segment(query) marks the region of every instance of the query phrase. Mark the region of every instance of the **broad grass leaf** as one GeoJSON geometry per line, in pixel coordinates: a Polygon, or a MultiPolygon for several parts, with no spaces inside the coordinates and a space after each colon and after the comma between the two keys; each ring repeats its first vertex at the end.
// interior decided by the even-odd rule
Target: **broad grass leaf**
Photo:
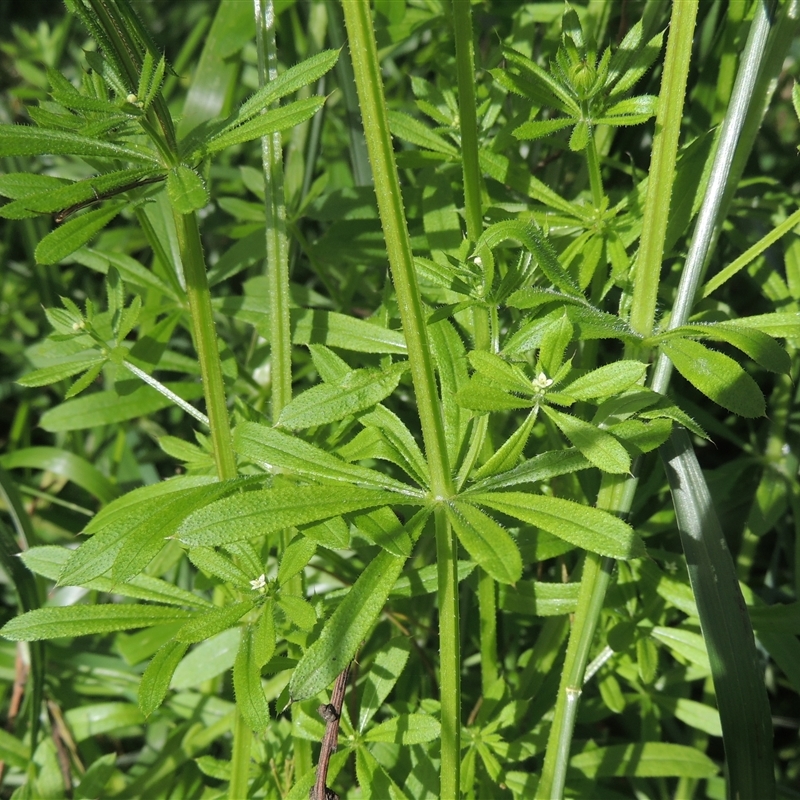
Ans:
{"type": "Polygon", "coordinates": [[[387,742],[405,745],[421,744],[437,739],[441,733],[441,725],[432,715],[420,713],[410,713],[392,717],[376,726],[369,729],[364,736],[364,740],[370,742],[387,742]]]}
{"type": "Polygon", "coordinates": [[[415,494],[416,490],[375,470],[349,463],[295,436],[262,424],[251,422],[242,422],[234,431],[234,448],[241,455],[270,471],[277,468],[281,471],[319,480],[361,486],[366,488],[383,489],[404,493],[415,494]]]}
{"type": "MultiPolygon", "coordinates": [[[[95,392],[87,396],[71,399],[42,414],[40,422],[41,427],[50,432],[81,430],[121,422],[148,415],[174,404],[171,400],[149,386],[143,385],[126,395],[121,395],[114,391],[95,392]]],[[[199,399],[204,395],[201,383],[185,382],[167,382],[165,386],[185,400],[199,399]]]]}
{"type": "Polygon", "coordinates": [[[41,240],[35,249],[35,256],[38,263],[46,265],[56,264],[86,244],[121,212],[126,203],[117,201],[108,204],[101,208],[83,213],[59,226],[41,240]]]}
{"type": "Polygon", "coordinates": [[[612,395],[621,393],[643,379],[648,366],[640,361],[622,360],[596,369],[582,375],[571,382],[559,387],[559,391],[577,400],[589,401],[608,397],[612,395]]]}
{"type": "Polygon", "coordinates": [[[359,713],[356,727],[359,733],[363,733],[367,725],[384,702],[395,685],[407,663],[410,653],[411,646],[409,638],[404,636],[398,636],[388,641],[379,648],[367,670],[364,682],[360,689],[360,698],[359,713]]]}
{"type": "Polygon", "coordinates": [[[644,543],[628,524],[606,511],[560,498],[517,492],[483,492],[470,494],[469,501],[486,506],[540,528],[580,548],[606,556],[623,560],[646,556],[644,543]]]}
{"type": "Polygon", "coordinates": [[[639,777],[679,777],[706,778],[717,774],[719,768],[709,757],[695,748],[671,743],[646,742],[644,743],[603,747],[577,754],[570,759],[570,767],[578,770],[588,777],[593,778],[618,776],[639,777]]]}
{"type": "Polygon", "coordinates": [[[366,567],[324,627],[319,637],[305,652],[293,674],[289,686],[290,697],[295,701],[314,696],[327,687],[348,664],[373,625],[404,565],[405,559],[382,550],[366,567]]]}
{"type": "Polygon", "coordinates": [[[765,401],[760,389],[753,379],[732,359],[726,355],[708,348],[698,342],[688,339],[673,339],[661,343],[661,349],[671,360],[676,368],[693,386],[712,400],[728,410],[741,416],[751,418],[765,416],[765,401]]]}
{"type": "Polygon", "coordinates": [[[52,155],[74,155],[98,158],[107,158],[150,163],[160,166],[158,158],[155,153],[144,149],[138,149],[69,132],[59,131],[23,125],[1,125],[0,130],[0,151],[5,156],[27,156],[47,154],[52,155]]]}
{"type": "Polygon", "coordinates": [[[98,469],[86,459],[63,448],[41,446],[17,449],[0,456],[0,463],[5,469],[28,468],[47,471],[62,476],[84,489],[95,497],[102,503],[109,503],[119,495],[119,489],[98,469]]]}
{"type": "Polygon", "coordinates": [[[179,608],[136,604],[107,604],[103,605],[54,607],[36,609],[12,619],[0,630],[0,635],[13,641],[33,641],[56,638],[81,636],[147,627],[173,621],[185,620],[191,616],[189,612],[179,608]]]}
{"type": "Polygon", "coordinates": [[[316,486],[270,488],[226,498],[194,513],[183,522],[177,534],[181,541],[190,546],[210,546],[230,543],[262,536],[285,528],[319,521],[363,509],[395,504],[398,498],[398,494],[381,491],[348,487],[329,493],[316,486]]]}
{"type": "Polygon", "coordinates": [[[185,215],[201,209],[207,205],[209,198],[208,191],[199,175],[193,170],[183,165],[179,165],[167,174],[167,191],[172,205],[176,212],[185,215]]]}
{"type": "Polygon", "coordinates": [[[763,669],[755,645],[753,631],[735,569],[703,474],[686,430],[677,429],[662,449],[662,456],[675,508],[676,518],[684,551],[715,688],[727,761],[727,775],[732,795],[745,796],[774,795],[773,746],[772,716],[763,677],[763,669]]]}
{"type": "Polygon", "coordinates": [[[555,424],[570,441],[576,447],[581,451],[586,458],[603,471],[616,474],[624,474],[630,471],[631,459],[624,446],[610,434],[591,424],[577,417],[560,412],[545,405],[542,410],[555,424]]]}
{"type": "Polygon", "coordinates": [[[175,670],[188,649],[188,644],[173,640],[166,643],[157,651],[141,678],[138,694],[138,702],[139,708],[144,716],[148,717],[162,704],[170,685],[175,670]]]}
{"type": "Polygon", "coordinates": [[[500,583],[512,584],[521,578],[522,570],[522,562],[518,547],[506,530],[489,516],[468,503],[455,500],[446,506],[447,516],[459,540],[471,557],[492,577],[500,583]]]}
{"type": "Polygon", "coordinates": [[[569,583],[554,583],[539,581],[520,581],[514,586],[500,586],[498,602],[501,609],[514,613],[546,617],[572,613],[576,610],[580,584],[575,582],[569,583]]]}
{"type": "Polygon", "coordinates": [[[228,605],[214,608],[190,620],[180,629],[176,635],[177,640],[188,644],[200,642],[234,626],[245,614],[253,608],[258,598],[254,593],[250,598],[228,605]]]}
{"type": "Polygon", "coordinates": [[[592,467],[591,462],[575,448],[552,451],[540,454],[505,472],[479,480],[461,494],[467,496],[472,493],[498,489],[540,481],[592,467]]]}
{"type": "Polygon", "coordinates": [[[351,415],[364,411],[380,402],[392,393],[397,386],[401,377],[408,369],[408,362],[401,362],[383,370],[362,369],[353,371],[337,384],[321,384],[308,389],[285,406],[276,425],[293,430],[297,430],[337,421],[351,415]]]}
{"type": "Polygon", "coordinates": [[[258,661],[256,642],[256,630],[254,626],[247,626],[243,630],[238,652],[233,666],[233,685],[237,706],[244,719],[255,733],[264,734],[269,726],[270,720],[269,707],[261,681],[261,665],[258,661]]]}

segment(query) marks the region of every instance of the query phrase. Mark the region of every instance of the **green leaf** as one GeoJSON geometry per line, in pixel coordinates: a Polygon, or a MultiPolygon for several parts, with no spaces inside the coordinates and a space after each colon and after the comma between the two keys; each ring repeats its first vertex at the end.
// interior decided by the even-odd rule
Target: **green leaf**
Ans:
{"type": "Polygon", "coordinates": [[[531,381],[519,367],[488,351],[473,351],[468,354],[468,358],[474,369],[481,375],[505,391],[532,394],[534,392],[531,381]]]}
{"type": "Polygon", "coordinates": [[[356,776],[358,783],[366,797],[384,800],[407,800],[407,796],[398,786],[369,750],[364,747],[359,747],[356,751],[356,776]]]}
{"type": "Polygon", "coordinates": [[[591,467],[591,463],[575,448],[546,452],[524,462],[518,466],[506,472],[480,480],[464,492],[463,496],[468,497],[471,493],[504,488],[527,483],[533,483],[591,467]]]}
{"type": "Polygon", "coordinates": [[[141,711],[133,703],[113,702],[105,702],[81,706],[67,710],[63,715],[76,742],[80,742],[118,730],[142,724],[144,720],[141,711]]]}
{"type": "Polygon", "coordinates": [[[509,612],[526,615],[545,616],[553,616],[572,613],[576,610],[580,584],[575,582],[569,583],[553,583],[538,581],[520,581],[514,586],[500,586],[498,602],[501,609],[509,612]]]}
{"type": "Polygon", "coordinates": [[[591,424],[571,415],[566,414],[544,405],[543,410],[575,447],[579,449],[587,459],[600,469],[606,472],[618,474],[629,473],[631,464],[631,458],[621,443],[610,434],[591,424]]]}
{"type": "Polygon", "coordinates": [[[507,531],[490,517],[468,503],[455,500],[446,506],[447,516],[459,540],[472,558],[490,575],[500,583],[511,584],[520,579],[522,572],[522,563],[518,547],[507,531]]]}
{"type": "Polygon", "coordinates": [[[23,172],[24,173],[12,173],[0,175],[0,196],[16,200],[30,196],[58,190],[69,185],[65,180],[47,175],[23,172]]]}
{"type": "Polygon", "coordinates": [[[130,493],[107,506],[103,514],[95,517],[86,528],[86,532],[95,534],[73,552],[59,577],[60,585],[80,585],[105,573],[114,566],[116,581],[130,578],[145,566],[165,544],[165,538],[172,535],[182,520],[192,511],[243,484],[242,480],[204,486],[184,487],[181,492],[179,483],[154,496],[148,496],[143,491],[130,493]]]}
{"type": "Polygon", "coordinates": [[[384,507],[369,512],[353,515],[352,520],[356,528],[380,547],[397,556],[406,558],[411,555],[412,545],[411,539],[397,515],[389,508],[384,507]]]}
{"type": "Polygon", "coordinates": [[[179,165],[167,174],[167,191],[172,205],[175,211],[180,214],[189,214],[203,208],[208,204],[209,198],[208,192],[203,181],[195,171],[183,165],[179,165]]]}
{"type": "Polygon", "coordinates": [[[700,634],[681,628],[656,626],[650,632],[651,636],[690,662],[710,672],[710,664],[705,642],[700,634]]]}
{"type": "Polygon", "coordinates": [[[643,379],[648,366],[640,361],[622,360],[617,362],[595,369],[560,387],[558,391],[577,400],[593,400],[606,397],[623,392],[643,379]]]}
{"type": "Polygon", "coordinates": [[[305,308],[291,310],[292,335],[294,344],[310,344],[317,343],[350,351],[368,353],[405,355],[407,351],[404,335],[400,332],[386,328],[374,322],[351,317],[339,313],[318,309],[305,308]]]}
{"type": "Polygon", "coordinates": [[[423,123],[404,113],[396,111],[390,111],[388,116],[390,128],[392,135],[424,149],[440,153],[455,159],[459,154],[455,146],[437,134],[423,123]]]}
{"type": "Polygon", "coordinates": [[[397,636],[391,639],[379,648],[367,670],[364,682],[360,689],[361,698],[359,708],[359,714],[356,727],[359,733],[363,733],[367,725],[384,702],[395,685],[407,663],[410,653],[411,646],[409,638],[397,636]]]}
{"type": "Polygon", "coordinates": [[[35,256],[38,263],[45,265],[56,264],[83,246],[119,214],[124,206],[125,202],[112,202],[101,208],[86,212],[66,222],[43,238],[36,247],[35,256]]]}
{"type": "Polygon", "coordinates": [[[237,706],[244,719],[254,732],[264,735],[269,727],[270,719],[269,708],[261,681],[261,663],[259,663],[255,626],[246,626],[243,631],[239,648],[234,664],[233,673],[233,683],[237,706]]]}
{"type": "Polygon", "coordinates": [[[757,329],[737,325],[734,320],[728,323],[710,324],[697,324],[687,325],[670,331],[670,335],[696,336],[700,338],[727,342],[743,352],[764,368],[775,373],[788,373],[791,366],[791,360],[785,349],[780,346],[767,334],[757,329]]]}
{"type": "Polygon", "coordinates": [[[119,495],[119,488],[92,464],[82,457],[62,448],[50,447],[29,447],[12,451],[0,456],[0,465],[6,469],[26,468],[47,471],[64,477],[87,491],[103,503],[109,503],[119,495]]]}
{"type": "MultiPolygon", "coordinates": [[[[277,579],[280,586],[285,585],[293,576],[298,574],[306,567],[316,551],[317,545],[315,541],[303,535],[294,538],[284,550],[279,565],[277,579]]],[[[349,542],[344,542],[345,548],[349,542]]]]}
{"type": "Polygon", "coordinates": [[[165,643],[157,652],[150,662],[142,677],[139,688],[138,699],[139,708],[144,716],[148,717],[162,704],[170,685],[175,670],[188,648],[188,643],[172,640],[165,643]]]}
{"type": "Polygon", "coordinates": [[[241,635],[241,627],[231,627],[203,641],[195,647],[185,656],[176,669],[171,681],[171,688],[179,691],[192,687],[198,687],[204,682],[212,679],[232,668],[239,646],[241,635]]]}
{"type": "Polygon", "coordinates": [[[188,621],[176,634],[177,641],[187,643],[197,643],[209,638],[233,626],[249,611],[253,608],[259,596],[254,595],[249,598],[235,603],[220,607],[216,607],[188,621]]]}
{"type": "Polygon", "coordinates": [[[478,411],[499,411],[530,407],[535,405],[535,401],[530,398],[521,398],[497,388],[479,375],[470,379],[468,385],[456,393],[455,398],[460,407],[478,411]]]}
{"type": "Polygon", "coordinates": [[[55,155],[74,155],[101,158],[108,158],[150,163],[160,166],[157,156],[152,151],[117,144],[72,133],[21,125],[1,125],[0,130],[0,151],[5,156],[29,156],[46,154],[55,155]]]}
{"type": "Polygon", "coordinates": [[[317,617],[313,606],[303,598],[282,593],[278,595],[277,601],[279,606],[284,612],[289,620],[298,627],[303,630],[308,631],[312,630],[317,620],[317,617]]]}
{"type": "Polygon", "coordinates": [[[658,693],[653,693],[653,700],[662,708],[686,724],[711,735],[721,737],[722,731],[719,713],[716,708],[685,698],[678,698],[658,693]]]}
{"type": "Polygon", "coordinates": [[[542,529],[578,547],[603,555],[624,560],[643,557],[646,553],[644,544],[631,527],[617,517],[605,511],[559,498],[516,492],[470,493],[470,501],[489,507],[542,529]]]}
{"type": "Polygon", "coordinates": [[[277,422],[279,426],[295,430],[336,421],[368,409],[387,397],[395,390],[401,377],[408,369],[408,362],[400,362],[384,370],[361,369],[352,371],[340,382],[336,384],[327,383],[315,386],[307,390],[293,400],[283,409],[277,422]]]}
{"type": "Polygon", "coordinates": [[[212,548],[204,547],[194,547],[189,550],[188,555],[191,562],[198,568],[211,575],[218,577],[223,581],[249,590],[249,581],[259,576],[249,577],[235,564],[226,556],[212,548]]]}
{"type": "Polygon", "coordinates": [[[233,496],[214,503],[194,513],[184,521],[177,533],[179,539],[189,546],[209,546],[229,543],[262,536],[284,528],[310,523],[351,512],[396,503],[398,496],[394,493],[349,487],[328,494],[318,486],[298,486],[289,488],[272,488],[233,496]]]}
{"type": "Polygon", "coordinates": [[[579,770],[589,778],[620,776],[639,777],[679,777],[706,778],[715,775],[718,771],[717,765],[707,756],[695,748],[669,743],[647,742],[644,743],[603,747],[577,754],[570,759],[570,767],[579,770]]]}
{"type": "Polygon", "coordinates": [[[331,683],[351,660],[374,623],[403,567],[405,559],[381,551],[366,567],[324,627],[320,635],[305,652],[293,674],[289,686],[290,697],[294,700],[301,700],[316,695],[331,683]]]}
{"type": "Polygon", "coordinates": [[[504,472],[516,466],[521,457],[537,418],[536,409],[534,409],[512,435],[474,474],[474,479],[478,480],[504,472]]]}
{"type": "MultiPolygon", "coordinates": [[[[95,392],[90,395],[69,400],[44,413],[40,421],[41,427],[50,432],[68,431],[86,429],[121,422],[151,414],[174,404],[171,400],[146,384],[126,395],[120,395],[114,391],[95,392]]],[[[183,382],[170,382],[163,385],[186,400],[197,399],[204,395],[201,383],[183,382]]]]}
{"type": "Polygon", "coordinates": [[[270,110],[242,124],[237,122],[211,137],[205,144],[202,151],[196,151],[193,155],[196,159],[200,154],[209,155],[234,145],[243,143],[294,127],[311,118],[324,104],[325,98],[312,96],[281,107],[270,110]]]}
{"type": "Polygon", "coordinates": [[[11,620],[0,630],[0,635],[15,641],[34,641],[44,639],[81,636],[147,627],[175,620],[186,620],[191,614],[183,609],[160,606],[148,606],[137,604],[114,604],[106,605],[51,607],[33,610],[11,620]]]}
{"type": "Polygon", "coordinates": [[[391,718],[368,730],[363,739],[369,742],[388,742],[405,745],[420,744],[436,740],[441,734],[441,726],[438,720],[428,714],[414,713],[410,714],[401,714],[391,718]]]}
{"type": "Polygon", "coordinates": [[[530,121],[522,124],[513,131],[513,135],[518,139],[523,140],[534,140],[539,139],[575,124],[576,120],[570,117],[546,120],[530,121]]]}
{"type": "Polygon", "coordinates": [[[661,348],[684,378],[700,391],[712,400],[732,412],[744,417],[753,418],[765,416],[765,401],[760,389],[753,379],[731,358],[721,353],[707,348],[698,342],[687,339],[674,339],[662,343],[661,348]]]}
{"type": "Polygon", "coordinates": [[[276,468],[283,472],[323,481],[361,486],[365,488],[382,489],[411,494],[418,494],[414,489],[375,470],[349,463],[297,437],[258,423],[246,422],[239,424],[234,433],[234,448],[241,455],[270,471],[276,468]]]}

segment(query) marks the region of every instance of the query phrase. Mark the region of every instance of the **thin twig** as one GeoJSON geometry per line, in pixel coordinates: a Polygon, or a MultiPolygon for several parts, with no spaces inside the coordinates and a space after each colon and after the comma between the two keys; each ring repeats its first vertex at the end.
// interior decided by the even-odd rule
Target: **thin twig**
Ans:
{"type": "Polygon", "coordinates": [[[338,745],[339,725],[349,673],[350,663],[346,668],[340,673],[336,680],[329,704],[320,705],[318,709],[319,714],[326,722],[326,729],[322,742],[315,783],[309,793],[309,800],[339,800],[339,796],[326,785],[330,758],[336,750],[338,745]]]}

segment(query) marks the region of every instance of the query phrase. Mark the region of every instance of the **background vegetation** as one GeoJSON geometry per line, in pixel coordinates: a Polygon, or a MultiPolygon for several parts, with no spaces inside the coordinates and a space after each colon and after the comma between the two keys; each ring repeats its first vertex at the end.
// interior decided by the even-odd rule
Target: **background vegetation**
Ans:
{"type": "Polygon", "coordinates": [[[800,555],[797,393],[800,288],[798,4],[743,0],[541,3],[378,0],[371,5],[300,1],[258,1],[131,2],[73,0],[0,4],[0,347],[0,529],[4,638],[0,640],[2,797],[306,798],[313,785],[333,681],[354,654],[328,783],[342,798],[721,797],[800,797],[800,555]],[[742,123],[725,142],[724,119],[742,123]],[[679,283],[694,263],[696,283],[679,283]],[[752,70],[752,101],[742,87],[752,70]]]}

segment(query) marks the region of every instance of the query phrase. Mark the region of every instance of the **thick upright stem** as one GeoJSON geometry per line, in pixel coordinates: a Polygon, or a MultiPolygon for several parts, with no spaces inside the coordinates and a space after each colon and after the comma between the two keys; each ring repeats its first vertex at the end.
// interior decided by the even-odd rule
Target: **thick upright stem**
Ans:
{"type": "Polygon", "coordinates": [[[343,5],[357,88],[381,221],[386,242],[388,258],[404,332],[431,481],[431,491],[437,506],[435,510],[439,598],[442,739],[441,798],[458,799],[460,788],[460,660],[458,590],[455,539],[445,517],[443,505],[453,494],[453,484],[447,452],[442,410],[437,391],[426,321],[417,284],[398,174],[394,156],[370,10],[367,0],[344,0],[343,5]]]}
{"type": "Polygon", "coordinates": [[[201,372],[217,471],[220,481],[236,477],[237,471],[232,445],[225,392],[205,264],[196,215],[192,213],[184,215],[174,214],[180,249],[190,313],[193,337],[201,372]]]}

